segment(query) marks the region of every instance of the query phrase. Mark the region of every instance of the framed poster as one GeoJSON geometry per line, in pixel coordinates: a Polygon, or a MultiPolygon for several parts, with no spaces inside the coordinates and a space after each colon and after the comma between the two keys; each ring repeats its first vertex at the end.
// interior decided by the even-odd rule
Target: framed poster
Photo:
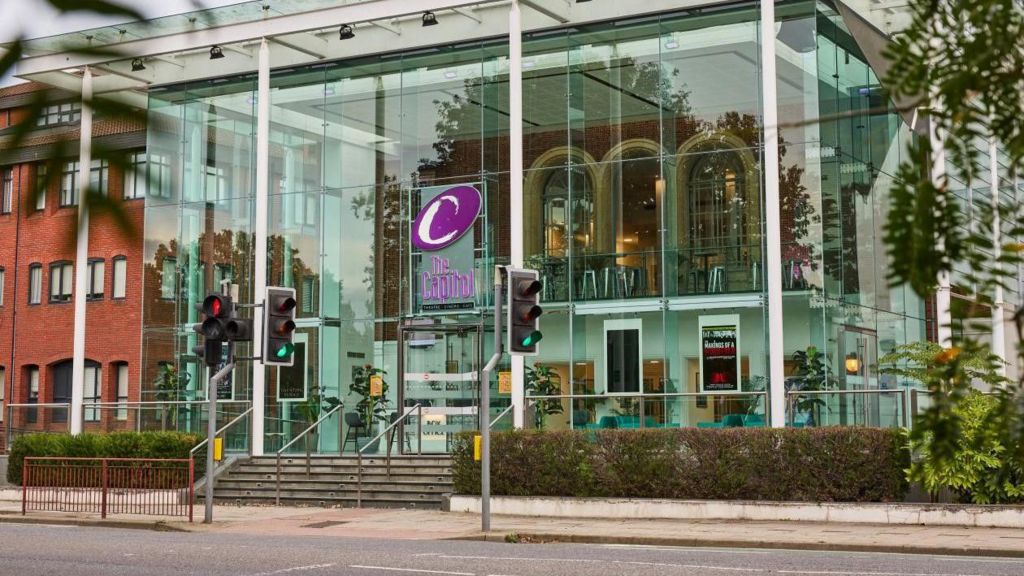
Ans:
{"type": "Polygon", "coordinates": [[[698,380],[701,392],[740,392],[740,377],[741,373],[740,356],[740,331],[738,313],[728,315],[699,316],[700,371],[698,380]]]}

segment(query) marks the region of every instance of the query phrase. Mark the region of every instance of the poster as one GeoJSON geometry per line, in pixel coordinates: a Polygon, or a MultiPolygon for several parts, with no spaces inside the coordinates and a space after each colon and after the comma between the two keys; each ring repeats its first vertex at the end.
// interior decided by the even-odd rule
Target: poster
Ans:
{"type": "Polygon", "coordinates": [[[701,316],[699,320],[700,369],[699,380],[702,392],[740,392],[740,382],[739,315],[717,315],[715,316],[701,316]]]}
{"type": "Polygon", "coordinates": [[[512,373],[508,371],[503,371],[498,373],[498,394],[512,394],[512,373]]]}
{"type": "Polygon", "coordinates": [[[374,375],[370,377],[370,396],[374,397],[378,397],[383,395],[383,381],[381,375],[374,375]]]}

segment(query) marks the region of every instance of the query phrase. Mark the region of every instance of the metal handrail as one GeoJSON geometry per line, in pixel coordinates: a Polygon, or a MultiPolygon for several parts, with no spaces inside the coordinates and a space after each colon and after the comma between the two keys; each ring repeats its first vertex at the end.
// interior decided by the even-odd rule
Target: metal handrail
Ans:
{"type": "Polygon", "coordinates": [[[538,395],[526,396],[526,400],[577,399],[609,399],[626,398],[630,399],[643,398],[649,398],[654,399],[680,397],[731,397],[754,396],[766,396],[768,391],[762,390],[756,391],[720,392],[682,392],[660,393],[639,393],[581,394],[538,395]]]}
{"type": "MultiPolygon", "coordinates": [[[[240,420],[251,413],[254,409],[254,407],[250,407],[244,412],[236,417],[219,429],[215,431],[215,438],[220,435],[240,420]]],[[[203,440],[190,450],[190,457],[192,457],[198,450],[209,442],[210,438],[204,438],[203,440]]]]}
{"type": "Polygon", "coordinates": [[[916,402],[915,390],[911,388],[910,393],[913,398],[909,402],[907,396],[908,388],[896,388],[892,389],[857,389],[835,390],[789,390],[784,393],[787,399],[785,409],[788,416],[792,416],[793,403],[791,397],[795,397],[803,395],[841,395],[845,394],[856,395],[873,395],[894,394],[898,395],[900,415],[903,427],[909,428],[912,419],[912,415],[908,410],[908,403],[916,402]]]}
{"type": "MultiPolygon", "coordinates": [[[[282,447],[276,453],[276,481],[275,504],[280,505],[281,462],[282,453],[298,441],[299,439],[306,438],[306,475],[308,479],[311,475],[310,466],[310,449],[307,434],[313,430],[318,428],[321,423],[340,410],[344,408],[344,402],[343,401],[323,415],[315,422],[282,447]]],[[[339,441],[341,438],[341,433],[342,427],[339,421],[339,441]]],[[[339,450],[344,448],[340,445],[339,450]]]]}
{"type": "MultiPolygon", "coordinates": [[[[357,507],[361,508],[362,477],[363,469],[361,464],[363,451],[372,446],[397,426],[401,425],[415,410],[418,414],[418,421],[417,454],[422,454],[422,404],[418,403],[413,406],[408,408],[403,414],[376,436],[370,440],[361,448],[357,450],[357,507]]],[[[392,437],[388,437],[386,452],[386,471],[387,479],[390,480],[390,471],[391,455],[392,437]]]]}
{"type": "MultiPolygon", "coordinates": [[[[207,400],[170,400],[162,401],[158,400],[156,401],[97,402],[91,402],[83,403],[83,406],[106,406],[121,407],[130,406],[151,406],[201,404],[205,405],[209,404],[207,400]]],[[[218,400],[218,405],[226,405],[237,404],[250,405],[252,401],[244,400],[218,400]]]]}
{"type": "Polygon", "coordinates": [[[511,404],[497,415],[494,419],[489,422],[489,428],[493,428],[500,420],[508,415],[512,411],[515,406],[511,404]]]}

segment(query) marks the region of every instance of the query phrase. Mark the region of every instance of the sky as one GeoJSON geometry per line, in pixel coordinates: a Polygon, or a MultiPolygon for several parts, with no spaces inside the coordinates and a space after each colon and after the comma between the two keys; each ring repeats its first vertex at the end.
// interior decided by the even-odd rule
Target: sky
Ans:
{"type": "MultiPolygon", "coordinates": [[[[0,0],[0,14],[5,15],[0,20],[0,43],[12,40],[20,33],[29,38],[36,38],[124,22],[123,18],[102,17],[90,13],[78,12],[63,14],[52,8],[46,0],[0,0]]],[[[243,0],[110,0],[121,5],[133,7],[149,18],[193,11],[198,9],[239,3],[243,0]]],[[[18,82],[13,77],[0,78],[0,87],[18,82]]]]}

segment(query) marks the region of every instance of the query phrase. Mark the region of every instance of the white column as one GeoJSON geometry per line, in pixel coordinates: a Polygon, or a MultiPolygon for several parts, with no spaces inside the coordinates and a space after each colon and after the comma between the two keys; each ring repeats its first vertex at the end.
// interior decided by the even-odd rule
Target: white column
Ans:
{"type": "Polygon", "coordinates": [[[779,147],[776,74],[775,23],[774,0],[761,0],[761,27],[762,101],[764,136],[764,149],[762,169],[764,174],[766,234],[766,278],[768,314],[770,423],[772,427],[785,427],[785,406],[782,289],[781,227],[779,178],[779,147]]]}
{"type": "MultiPolygon", "coordinates": [[[[935,315],[937,342],[944,347],[951,347],[952,340],[951,293],[949,272],[939,272],[938,285],[935,298],[935,315]]],[[[946,169],[945,165],[944,144],[934,120],[929,119],[929,128],[932,153],[931,172],[932,182],[941,189],[944,185],[946,169]]]]}
{"type": "Polygon", "coordinates": [[[86,195],[89,190],[91,170],[92,113],[92,77],[90,67],[85,67],[82,79],[82,101],[80,125],[80,139],[79,170],[77,187],[78,207],[75,272],[72,386],[70,412],[70,433],[81,434],[83,427],[84,374],[85,362],[86,324],[86,296],[88,276],[88,261],[89,213],[86,195]]]}
{"type": "MultiPolygon", "coordinates": [[[[993,273],[999,274],[1003,271],[1000,262],[1002,242],[999,189],[998,157],[998,147],[995,139],[989,139],[991,203],[993,212],[992,234],[993,246],[993,273]]],[[[1004,294],[1002,286],[997,283],[994,290],[992,312],[992,332],[991,351],[1001,361],[998,366],[997,373],[1006,376],[1006,337],[1005,333],[1004,294]]]]}
{"type": "MultiPolygon", "coordinates": [[[[255,256],[253,294],[254,303],[263,301],[267,281],[267,263],[268,255],[267,244],[269,188],[269,126],[270,104],[270,60],[268,40],[262,39],[258,56],[256,169],[255,212],[254,230],[255,256]]],[[[266,370],[262,360],[253,360],[252,455],[257,456],[264,454],[264,430],[266,370]]],[[[260,308],[260,313],[254,322],[254,356],[262,356],[263,325],[261,320],[266,311],[260,308]]]]}
{"type": "MultiPolygon", "coordinates": [[[[511,0],[509,12],[509,78],[510,126],[509,146],[510,170],[510,254],[511,266],[522,267],[524,262],[523,245],[523,135],[522,86],[522,52],[521,13],[518,0],[511,0]]],[[[525,364],[523,356],[513,356],[511,360],[512,374],[512,386],[513,424],[515,428],[522,428],[524,424],[525,392],[525,364]]]]}

